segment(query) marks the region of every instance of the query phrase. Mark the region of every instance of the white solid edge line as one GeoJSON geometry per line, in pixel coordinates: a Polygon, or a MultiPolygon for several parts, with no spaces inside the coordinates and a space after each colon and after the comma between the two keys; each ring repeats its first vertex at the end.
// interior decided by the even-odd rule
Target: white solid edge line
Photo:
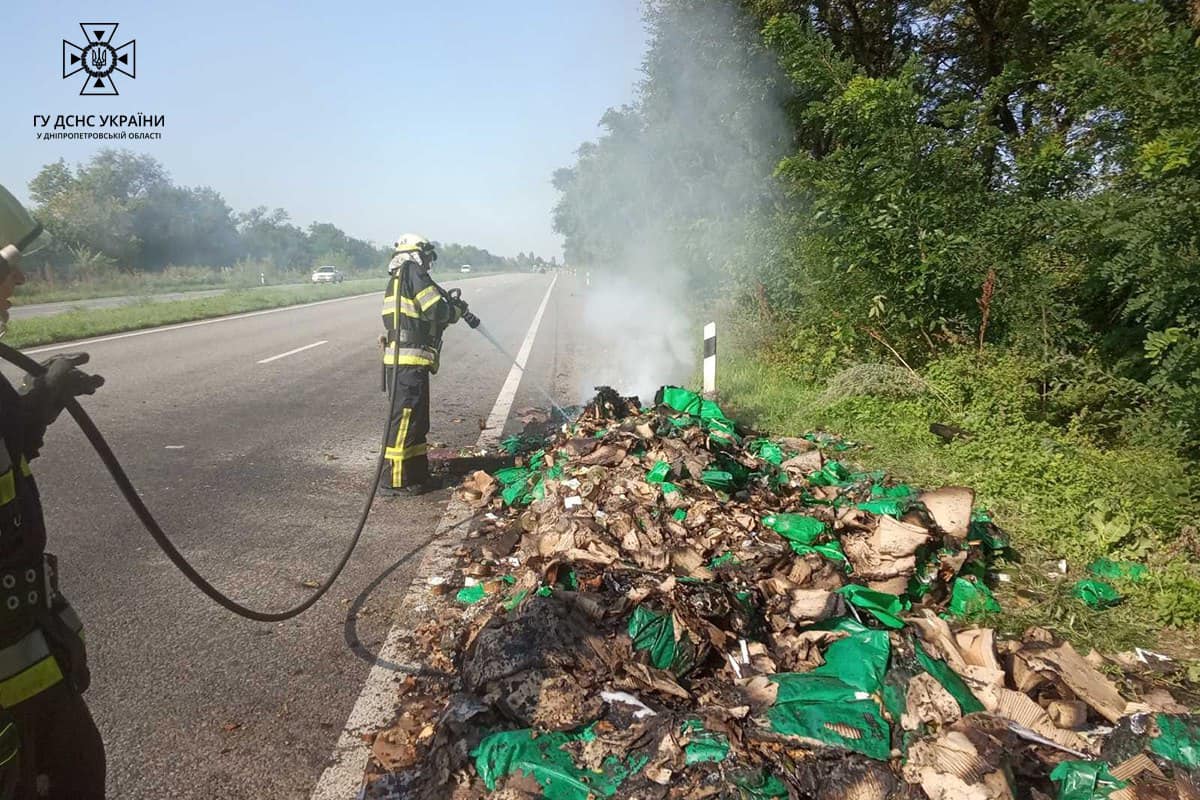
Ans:
{"type": "MultiPolygon", "coordinates": [[[[309,800],[352,800],[360,794],[369,754],[369,747],[362,734],[380,730],[392,718],[396,707],[395,671],[384,665],[405,663],[400,652],[401,639],[407,630],[397,623],[389,631],[331,755],[333,763],[321,774],[309,800]]],[[[528,357],[551,293],[557,280],[555,274],[532,321],[518,356],[518,363],[512,366],[489,417],[489,421],[499,415],[503,423],[511,409],[523,370],[523,363],[528,357]]],[[[444,513],[435,532],[435,540],[440,539],[450,526],[448,513],[444,513]]],[[[484,431],[479,438],[479,446],[501,434],[484,431]]],[[[453,496],[447,510],[455,503],[453,496]]]]}
{"type": "Polygon", "coordinates": [[[485,429],[480,435],[478,447],[496,446],[501,438],[504,425],[508,417],[529,356],[549,299],[557,278],[556,274],[542,300],[507,378],[501,390],[496,403],[485,424],[485,429]]]}
{"type": "Polygon", "coordinates": [[[133,331],[117,334],[73,341],[24,351],[28,356],[46,352],[152,334],[242,319],[318,306],[326,304],[356,299],[371,295],[378,295],[378,290],[365,293],[307,303],[224,316],[133,331]]]}
{"type": "Polygon", "coordinates": [[[260,360],[257,363],[261,365],[269,363],[279,359],[305,351],[322,345],[328,343],[328,340],[322,340],[283,353],[260,360]]]}

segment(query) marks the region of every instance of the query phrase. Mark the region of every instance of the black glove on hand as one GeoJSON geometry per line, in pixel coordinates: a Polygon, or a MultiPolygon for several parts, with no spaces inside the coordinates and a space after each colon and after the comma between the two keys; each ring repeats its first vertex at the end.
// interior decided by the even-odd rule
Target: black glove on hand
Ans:
{"type": "Polygon", "coordinates": [[[26,375],[20,390],[26,411],[40,424],[47,426],[56,420],[70,399],[85,394],[92,394],[105,383],[103,377],[85,373],[76,367],[88,362],[89,356],[85,353],[73,353],[54,357],[42,363],[47,371],[41,376],[26,375]]]}

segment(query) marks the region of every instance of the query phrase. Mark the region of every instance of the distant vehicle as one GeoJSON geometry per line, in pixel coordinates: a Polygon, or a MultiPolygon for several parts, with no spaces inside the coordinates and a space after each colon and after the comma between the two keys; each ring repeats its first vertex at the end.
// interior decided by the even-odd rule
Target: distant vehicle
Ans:
{"type": "Polygon", "coordinates": [[[545,267],[543,267],[539,266],[537,269],[537,273],[540,274],[544,274],[546,271],[545,267]]]}
{"type": "Polygon", "coordinates": [[[460,268],[460,273],[471,273],[471,265],[462,265],[460,268]]]}
{"type": "Polygon", "coordinates": [[[339,269],[334,266],[320,266],[312,273],[311,277],[312,283],[341,283],[344,279],[344,275],[339,269]]]}

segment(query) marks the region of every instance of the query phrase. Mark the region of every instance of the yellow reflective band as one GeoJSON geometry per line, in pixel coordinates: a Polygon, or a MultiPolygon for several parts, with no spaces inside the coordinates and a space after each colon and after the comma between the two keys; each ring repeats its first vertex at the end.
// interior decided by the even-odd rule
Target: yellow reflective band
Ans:
{"type": "MultiPolygon", "coordinates": [[[[395,445],[397,449],[403,449],[403,445],[406,437],[411,416],[411,408],[405,408],[402,413],[402,418],[398,430],[395,445]]],[[[395,459],[393,462],[393,487],[399,487],[403,486],[403,459],[395,459]]]]}
{"type": "Polygon", "coordinates": [[[433,359],[427,356],[405,355],[396,355],[389,353],[385,353],[383,360],[384,365],[393,366],[431,366],[433,363],[433,359]]]}
{"type": "Polygon", "coordinates": [[[421,311],[426,311],[441,300],[441,296],[436,286],[430,286],[417,293],[415,300],[417,305],[421,311]]]}
{"type": "Polygon", "coordinates": [[[32,475],[31,469],[25,456],[22,456],[19,464],[21,472],[24,477],[31,477],[32,475]]]}
{"type": "Polygon", "coordinates": [[[385,449],[385,457],[392,460],[398,459],[402,460],[428,453],[428,444],[421,444],[408,447],[389,447],[385,449]]]}
{"type": "Polygon", "coordinates": [[[0,505],[5,505],[13,501],[16,496],[14,475],[11,468],[0,475],[0,505]]]}
{"type": "Polygon", "coordinates": [[[14,706],[53,686],[63,679],[63,673],[53,656],[49,656],[18,674],[0,682],[0,706],[7,708],[14,706]]]}
{"type": "Polygon", "coordinates": [[[16,642],[0,650],[0,680],[5,680],[18,674],[48,656],[50,652],[43,633],[40,629],[34,629],[16,642]]]}
{"type": "MultiPolygon", "coordinates": [[[[420,316],[412,300],[408,298],[401,298],[400,311],[403,315],[415,318],[419,318],[420,316]]],[[[390,304],[385,304],[382,311],[382,315],[386,317],[390,316],[394,317],[396,313],[396,309],[394,302],[390,304]]]]}

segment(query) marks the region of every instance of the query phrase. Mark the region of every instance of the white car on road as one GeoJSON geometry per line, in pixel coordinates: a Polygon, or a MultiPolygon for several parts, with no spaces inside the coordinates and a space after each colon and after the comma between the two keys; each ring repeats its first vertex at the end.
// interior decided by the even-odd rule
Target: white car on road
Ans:
{"type": "Polygon", "coordinates": [[[339,283],[343,281],[344,277],[343,273],[334,266],[320,266],[312,273],[311,277],[312,283],[339,283]]]}

